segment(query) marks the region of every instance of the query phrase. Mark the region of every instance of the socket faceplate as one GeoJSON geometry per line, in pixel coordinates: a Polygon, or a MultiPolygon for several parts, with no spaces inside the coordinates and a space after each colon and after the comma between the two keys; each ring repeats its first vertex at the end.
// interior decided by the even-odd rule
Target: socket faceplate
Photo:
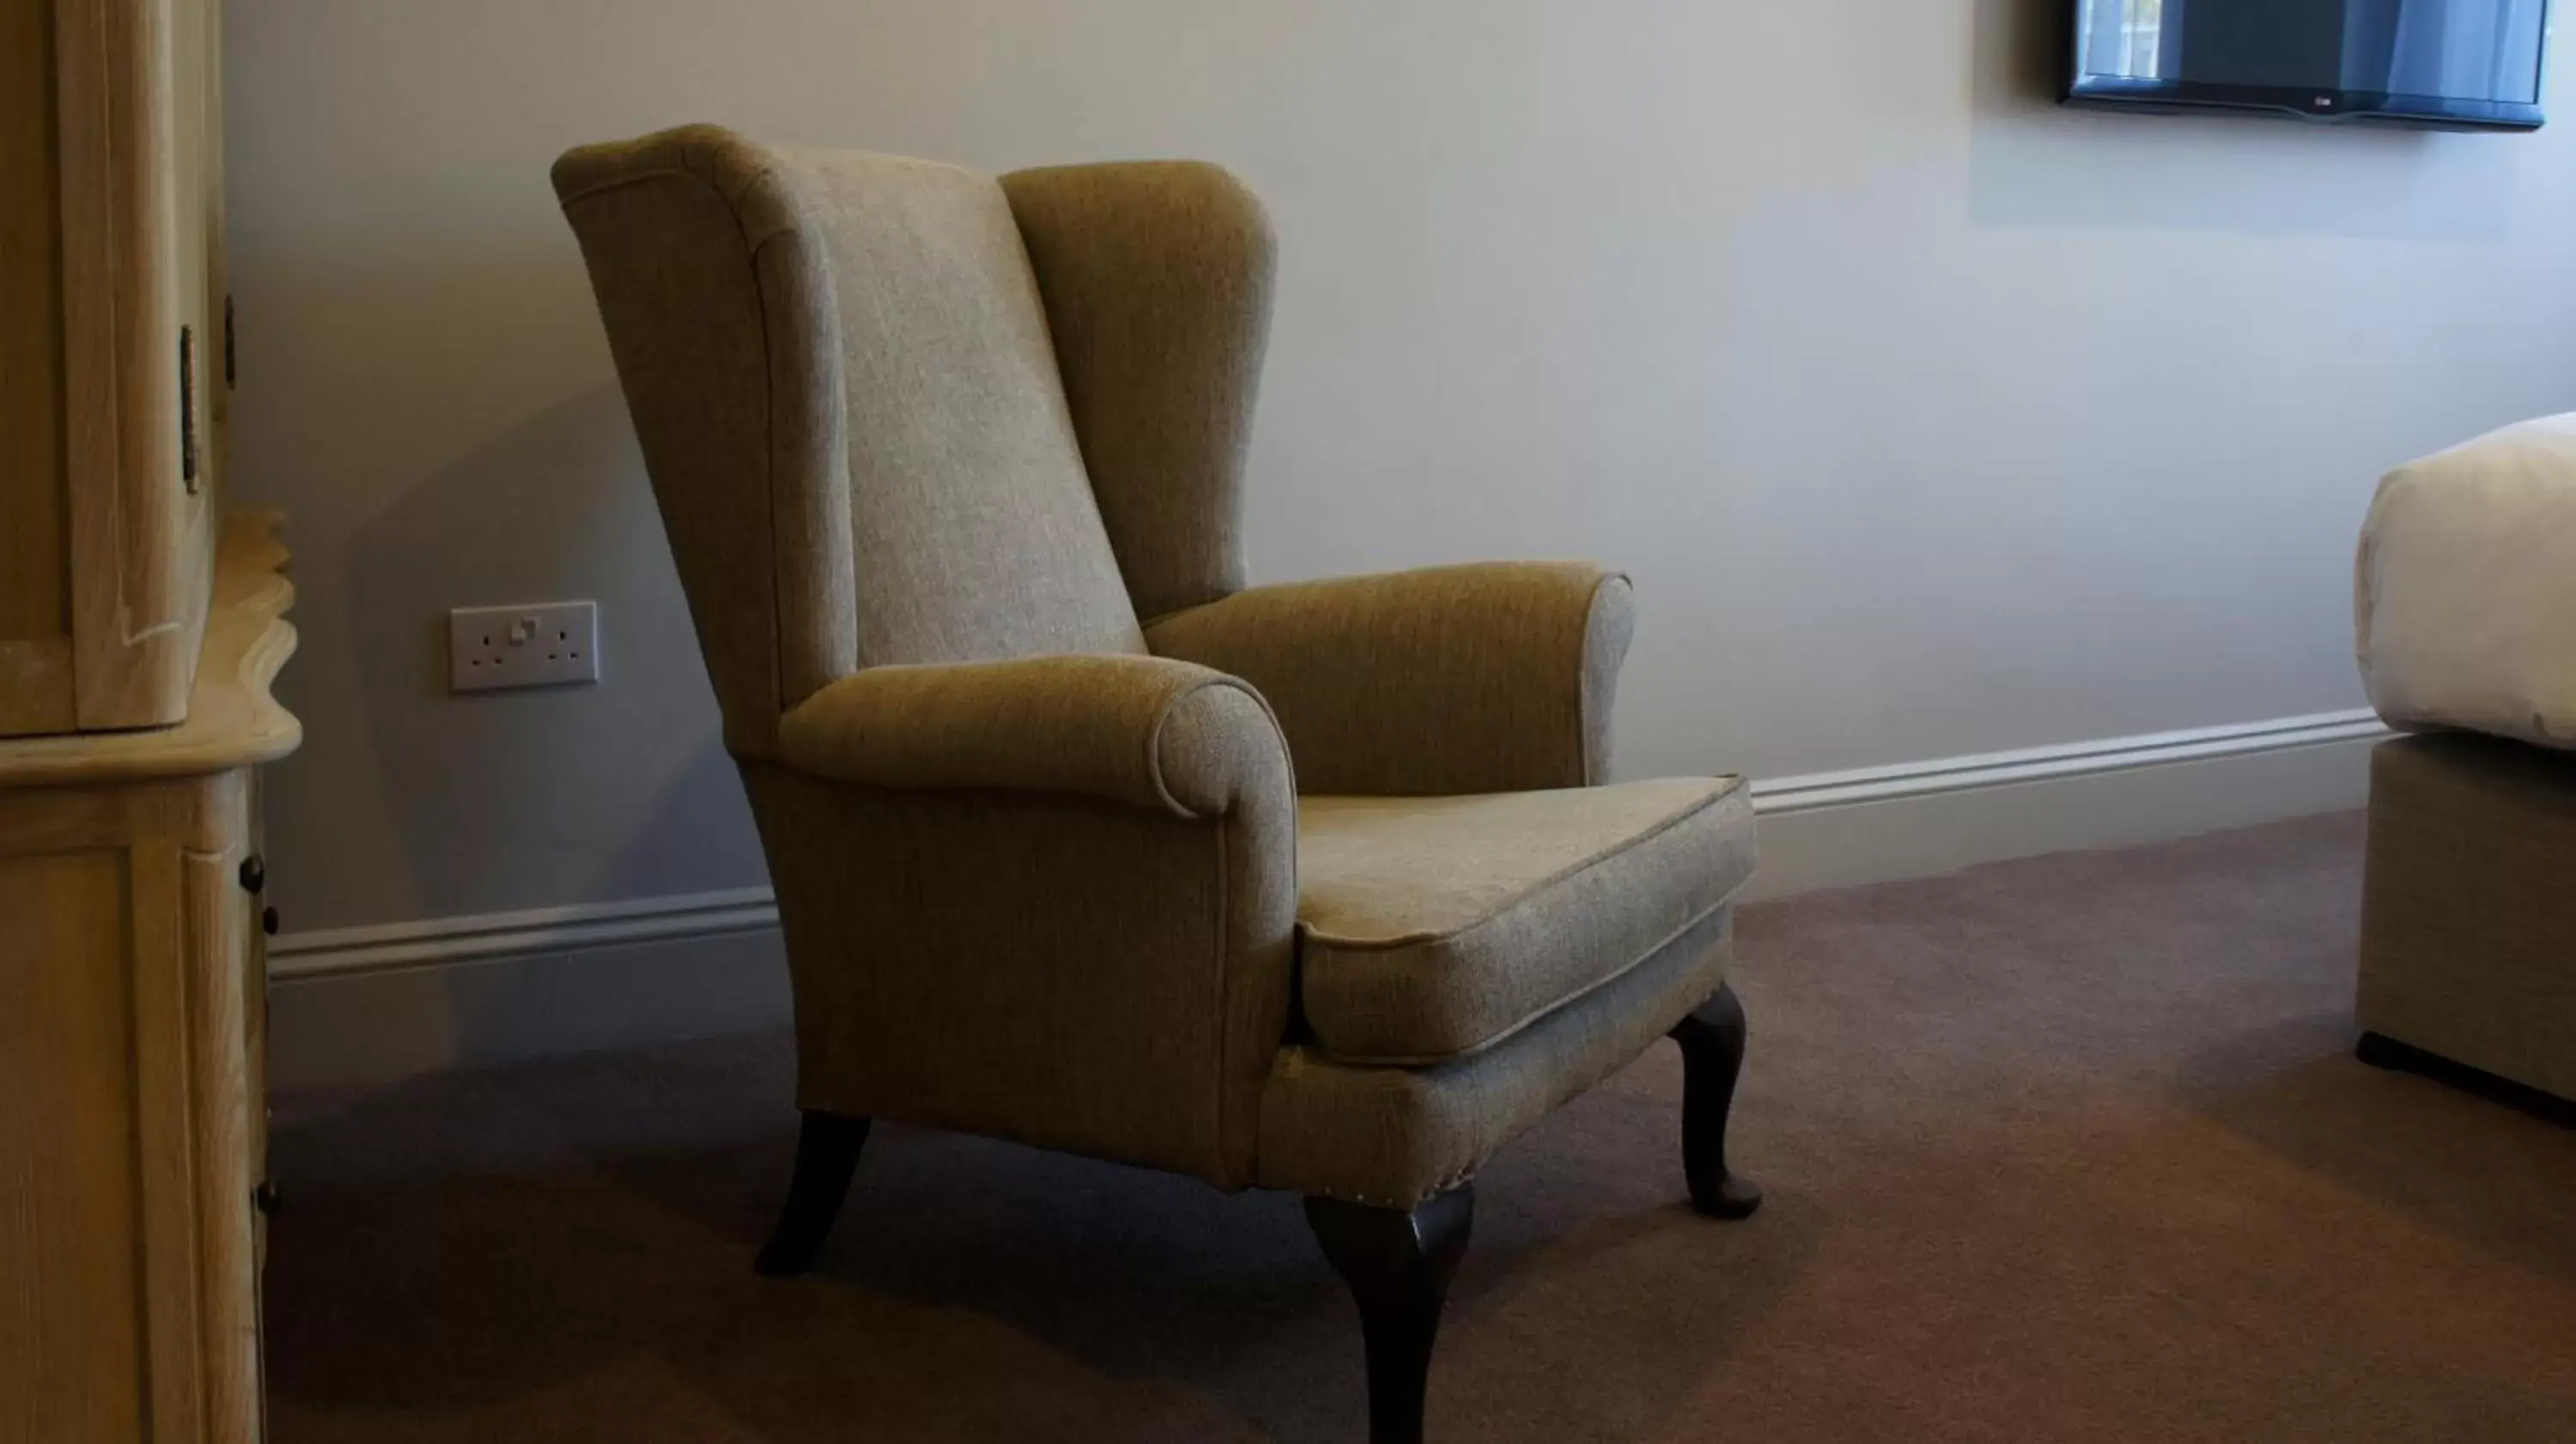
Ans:
{"type": "Polygon", "coordinates": [[[596,602],[584,601],[463,608],[450,611],[451,691],[461,692],[598,682],[600,675],[596,602]]]}

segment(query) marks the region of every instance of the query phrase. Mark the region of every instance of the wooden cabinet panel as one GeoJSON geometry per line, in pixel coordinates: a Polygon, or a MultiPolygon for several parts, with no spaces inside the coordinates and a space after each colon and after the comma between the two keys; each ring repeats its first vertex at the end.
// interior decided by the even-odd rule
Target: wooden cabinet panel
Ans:
{"type": "Polygon", "coordinates": [[[205,310],[208,316],[208,364],[204,386],[210,434],[205,448],[213,479],[208,488],[208,516],[219,516],[229,499],[224,486],[229,477],[231,395],[235,382],[234,317],[228,261],[224,111],[223,0],[199,0],[206,42],[201,67],[204,83],[200,111],[202,248],[206,257],[205,310]]]}
{"type": "MultiPolygon", "coordinates": [[[[270,996],[267,951],[268,936],[262,916],[265,905],[265,861],[258,868],[259,892],[245,880],[242,933],[247,961],[243,971],[246,1103],[248,1130],[246,1174],[255,1190],[267,1190],[273,1207],[274,1194],[269,1167],[268,1048],[270,996]]],[[[266,1439],[265,1281],[269,1228],[268,1207],[255,1206],[253,1214],[251,1321],[254,1334],[248,1358],[262,1385],[256,1401],[258,1416],[254,1438],[266,1439]]],[[[247,844],[252,859],[264,859],[265,839],[261,773],[247,769],[247,844]]]]}
{"type": "Polygon", "coordinates": [[[0,858],[0,913],[13,921],[0,935],[0,1440],[10,1444],[140,1439],[148,1411],[141,1387],[147,1342],[137,1248],[142,1204],[137,1167],[132,977],[126,953],[127,871],[122,849],[98,848],[0,858]]]}
{"type": "Polygon", "coordinates": [[[0,316],[8,319],[0,328],[0,736],[71,730],[75,721],[65,467],[61,233],[58,221],[58,138],[53,0],[0,0],[0,316]]]}
{"type": "Polygon", "coordinates": [[[111,296],[86,296],[75,267],[67,306],[76,370],[85,333],[102,332],[112,450],[96,451],[75,443],[71,484],[75,599],[75,660],[79,726],[86,730],[165,725],[181,719],[203,620],[210,561],[207,511],[182,430],[193,419],[196,373],[203,370],[201,323],[185,290],[198,269],[203,221],[201,206],[182,202],[183,138],[199,128],[201,115],[184,110],[181,87],[204,56],[185,47],[196,0],[57,0],[61,33],[88,35],[93,17],[102,42],[93,68],[63,49],[66,201],[77,178],[100,185],[105,203],[95,212],[65,207],[66,252],[112,256],[111,296]],[[69,152],[73,111],[104,114],[102,145],[79,165],[69,152]]]}
{"type": "Polygon", "coordinates": [[[203,1335],[205,1429],[199,1437],[222,1444],[251,1444],[259,1437],[260,1393],[250,1116],[262,1099],[250,1091],[248,991],[249,923],[238,868],[248,854],[243,773],[230,773],[211,780],[203,790],[196,837],[180,858],[180,897],[189,1004],[190,1100],[198,1257],[203,1286],[198,1322],[203,1335]]]}
{"type": "Polygon", "coordinates": [[[237,873],[246,849],[246,775],[238,771],[164,782],[0,793],[0,974],[0,1444],[256,1444],[260,1428],[245,971],[250,955],[249,912],[237,873]]]}
{"type": "MultiPolygon", "coordinates": [[[[181,373],[183,494],[210,500],[219,496],[220,473],[215,400],[222,390],[221,326],[216,231],[220,181],[216,103],[214,12],[207,0],[169,0],[171,27],[170,102],[172,116],[171,167],[173,182],[172,262],[176,273],[177,316],[188,352],[181,373]]],[[[208,512],[204,499],[195,507],[200,520],[208,512]]]]}
{"type": "Polygon", "coordinates": [[[0,0],[0,235],[9,331],[0,342],[0,590],[0,736],[169,725],[183,718],[207,606],[224,447],[219,430],[223,364],[219,45],[213,0],[0,0]]]}

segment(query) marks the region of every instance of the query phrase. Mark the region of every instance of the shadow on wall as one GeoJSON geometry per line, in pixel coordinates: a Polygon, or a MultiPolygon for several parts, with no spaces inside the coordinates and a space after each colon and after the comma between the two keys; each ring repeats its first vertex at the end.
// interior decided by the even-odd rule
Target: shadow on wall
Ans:
{"type": "Polygon", "coordinates": [[[2258,115],[2107,113],[2058,106],[2072,35],[2074,0],[1978,0],[1974,28],[1970,179],[1971,217],[1978,225],[2170,229],[2391,240],[2498,242],[2511,233],[2520,158],[2537,142],[2532,137],[2441,133],[2370,125],[2323,126],[2258,115]]]}
{"type": "Polygon", "coordinates": [[[348,538],[347,600],[356,634],[373,640],[351,657],[373,765],[424,916],[487,912],[561,901],[686,893],[759,884],[758,850],[736,772],[721,746],[714,706],[621,398],[606,385],[582,392],[505,429],[421,479],[348,538]],[[449,695],[446,610],[458,605],[598,598],[602,607],[602,685],[449,695]]]}

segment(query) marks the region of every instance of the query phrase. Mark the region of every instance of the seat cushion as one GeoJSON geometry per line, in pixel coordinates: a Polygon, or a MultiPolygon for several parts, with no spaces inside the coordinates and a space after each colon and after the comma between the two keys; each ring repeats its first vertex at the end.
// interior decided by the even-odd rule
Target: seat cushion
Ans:
{"type": "Polygon", "coordinates": [[[1342,1062],[1421,1066],[1486,1048],[1622,974],[1723,906],[1754,869],[1753,817],[1741,778],[1660,780],[1606,787],[1474,796],[1396,798],[1315,796],[1301,799],[1299,829],[1300,1002],[1319,1054],[1342,1062]]]}
{"type": "Polygon", "coordinates": [[[1733,916],[1724,906],[1637,965],[1495,1046],[1429,1067],[1389,1067],[1336,1061],[1305,1045],[1282,1049],[1267,1082],[1262,1103],[1255,1186],[1386,1208],[1410,1209],[1474,1176],[1497,1151],[1564,1105],[1638,1059],[1680,1019],[1716,993],[1729,973],[1733,916]]]}

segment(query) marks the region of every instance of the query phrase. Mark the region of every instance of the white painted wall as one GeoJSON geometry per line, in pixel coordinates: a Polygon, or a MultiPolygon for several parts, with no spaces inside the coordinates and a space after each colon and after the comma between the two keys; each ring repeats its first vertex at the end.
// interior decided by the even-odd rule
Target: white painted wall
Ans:
{"type": "Polygon", "coordinates": [[[1284,239],[1280,305],[1255,459],[1254,566],[1266,580],[1487,556],[1588,554],[1633,569],[1644,609],[1620,719],[1625,771],[1813,772],[2352,707],[2347,551],[2374,477],[2395,462],[2516,417],[2576,407],[2576,96],[2552,87],[2567,126],[2532,138],[2328,131],[2263,120],[2159,119],[2062,112],[2046,101],[2055,0],[1085,0],[233,1],[229,42],[232,245],[243,332],[235,472],[245,493],[293,512],[305,647],[284,682],[311,740],[270,784],[273,869],[298,927],[326,927],[755,885],[762,876],[578,262],[544,175],[566,145],[707,119],[777,140],[912,152],[994,169],[1080,159],[1191,154],[1231,165],[1270,201],[1284,239]],[[608,682],[582,693],[449,698],[436,619],[451,604],[600,597],[608,682]]]}

